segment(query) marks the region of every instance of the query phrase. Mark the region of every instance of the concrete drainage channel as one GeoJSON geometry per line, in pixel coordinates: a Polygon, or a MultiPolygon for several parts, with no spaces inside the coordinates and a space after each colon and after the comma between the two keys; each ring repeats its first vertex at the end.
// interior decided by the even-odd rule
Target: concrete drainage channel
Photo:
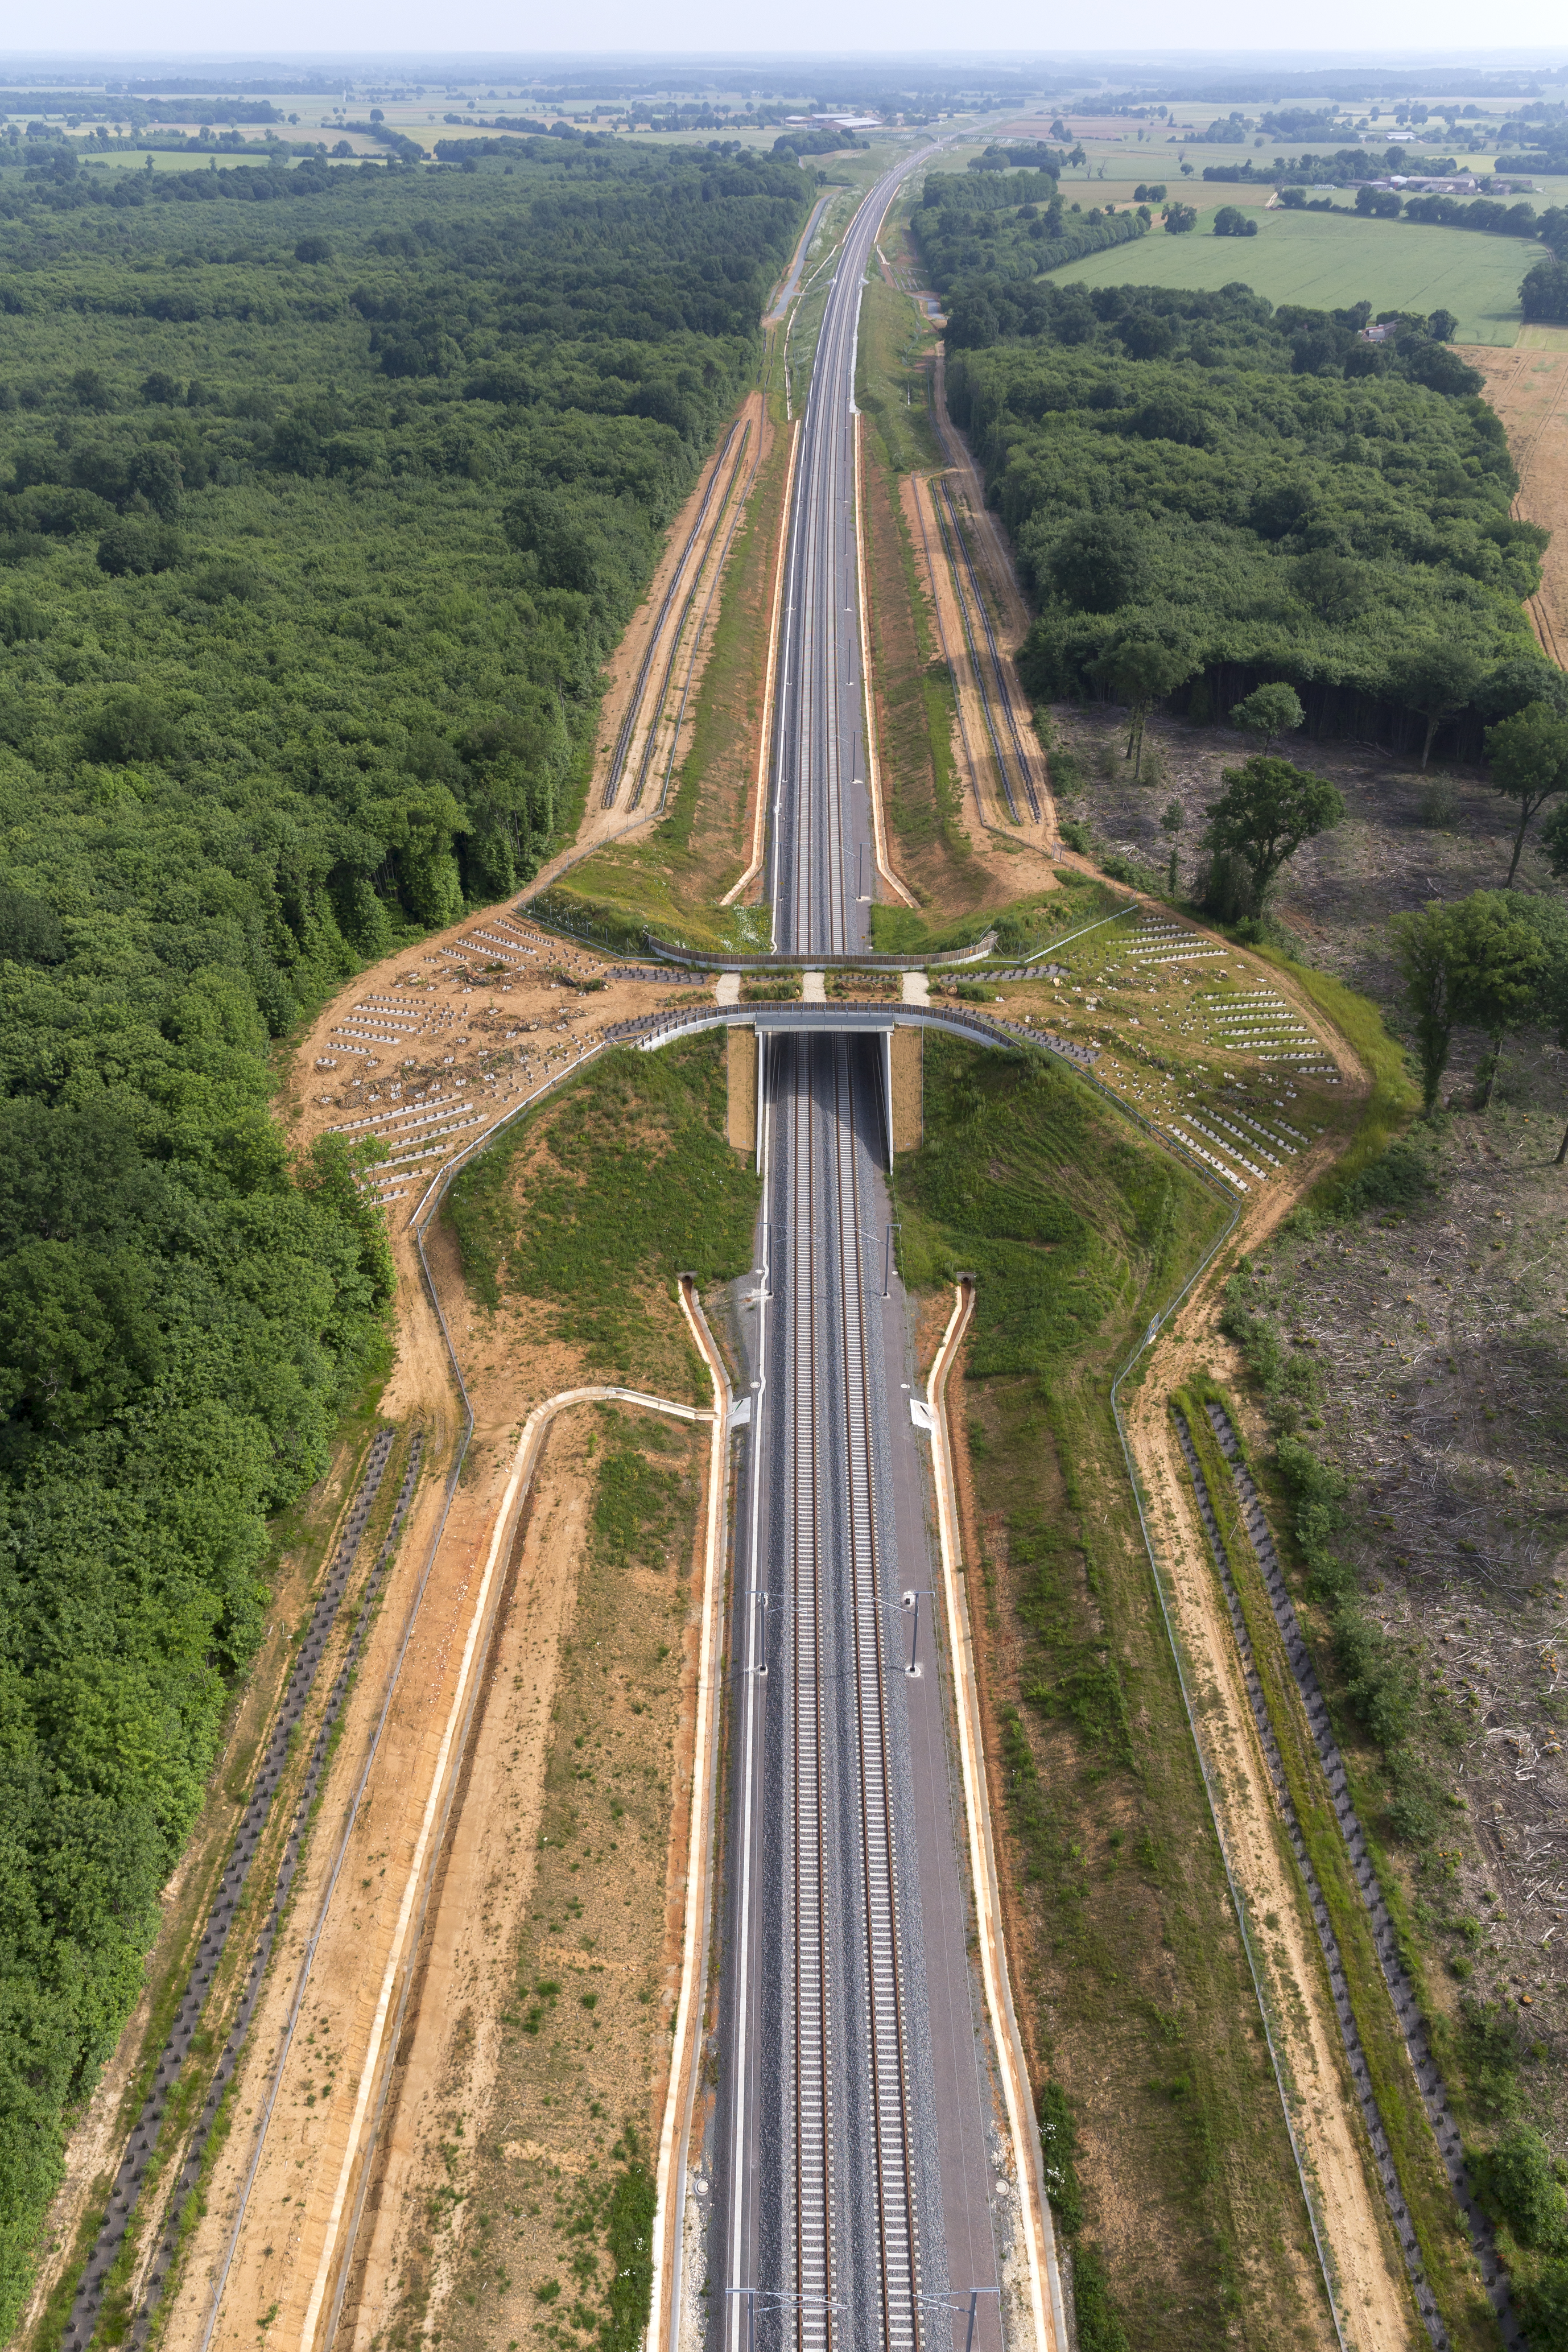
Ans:
{"type": "MultiPolygon", "coordinates": [[[[1210,1402],[1205,1411],[1228,1464],[1247,1531],[1371,1923],[1376,1950],[1426,2109],[1506,2344],[1523,2344],[1490,2226],[1470,2193],[1458,2126],[1451,2114],[1410,1980],[1400,1962],[1394,1931],[1348,1790],[1347,1769],[1331,1728],[1328,1708],[1294,1611],[1259,1496],[1224,1409],[1210,1402]]],[[[1413,2284],[1417,2307],[1436,2352],[1447,2352],[1448,2339],[1424,2272],[1417,2238],[1401,2189],[1352,2010],[1337,1937],[1300,1827],[1213,1503],[1184,1416],[1173,1408],[1178,1435],[1205,1531],[1219,1573],[1259,1738],[1326,1960],[1335,2009],[1385,2199],[1413,2284]]]]}
{"type": "MultiPolygon", "coordinates": [[[[140,2115],[130,2131],[102,2227],[87,2263],[61,2341],[64,2352],[87,2346],[97,2326],[110,2273],[122,2248],[179,2074],[192,2043],[288,1759],[288,1750],[341,1609],[351,1572],[391,1454],[395,1433],[388,1427],[378,1433],[260,1766],[179,2008],[140,2115]]],[[[383,1548],[364,1584],[357,1622],[314,1742],[293,1825],[279,1865],[270,1908],[259,1935],[240,2001],[167,2205],[166,2225],[148,2275],[132,2341],[143,2344],[177,2252],[183,2207],[196,2184],[224,2093],[234,2074],[265,1975],[329,1754],[332,1733],[348,1690],[377,1590],[395,1552],[398,1535],[416,1483],[422,1440],[416,1435],[383,1548]]]]}

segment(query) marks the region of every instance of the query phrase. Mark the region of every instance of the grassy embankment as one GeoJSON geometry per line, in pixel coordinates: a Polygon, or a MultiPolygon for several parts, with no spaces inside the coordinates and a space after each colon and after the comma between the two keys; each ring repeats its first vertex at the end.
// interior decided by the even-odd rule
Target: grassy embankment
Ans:
{"type": "Polygon", "coordinates": [[[1109,1386],[1138,1328],[1179,1286],[1224,1216],[1216,1199],[1055,1066],[928,1039],[924,1143],[897,1171],[905,1278],[923,1289],[963,1265],[980,1276],[965,1387],[952,1398],[972,1507],[965,1533],[993,1783],[1004,1792],[1001,1863],[1021,2016],[1081,2307],[1101,2344],[1209,2351],[1246,2313],[1249,2337],[1293,2346],[1318,2342],[1328,2320],[1304,2206],[1242,1946],[1110,1410],[1109,1386]]]}
{"type": "Polygon", "coordinates": [[[1314,1207],[1325,1208],[1342,1198],[1352,1184],[1378,1160],[1410,1124],[1420,1103],[1405,1049],[1390,1034],[1378,1005],[1331,975],[1270,947],[1255,947],[1249,951],[1285,971],[1350,1043],[1371,1075],[1372,1085],[1349,1148],[1314,1190],[1314,1207]]]}
{"type": "Polygon", "coordinates": [[[482,1307],[494,1311],[514,1297],[546,1303],[554,1337],[582,1350],[583,1377],[604,1378],[706,1404],[709,1377],[670,1302],[677,1274],[690,1270],[704,1291],[748,1265],[760,1195],[757,1178],[725,1141],[726,1070],[723,1037],[709,1032],[647,1055],[625,1048],[604,1058],[510,1129],[463,1172],[451,1189],[449,1210],[468,1287],[482,1307]]]}
{"type": "Polygon", "coordinates": [[[873,944],[879,952],[933,955],[978,941],[988,929],[995,931],[995,956],[1005,961],[1029,955],[1121,910],[1128,903],[1125,894],[1108,882],[1064,867],[1057,888],[1047,892],[1027,893],[999,907],[984,908],[944,922],[934,920],[924,913],[900,907],[873,908],[873,944]]]}

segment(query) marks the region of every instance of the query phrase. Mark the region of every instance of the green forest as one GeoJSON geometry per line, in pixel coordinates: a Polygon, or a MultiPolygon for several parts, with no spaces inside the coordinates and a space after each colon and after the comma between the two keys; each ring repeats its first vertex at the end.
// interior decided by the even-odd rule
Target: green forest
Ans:
{"type": "Polygon", "coordinates": [[[805,178],[791,162],[540,142],[547,152],[469,172],[243,168],[99,181],[44,170],[7,188],[0,230],[0,2326],[13,2325],[58,2166],[63,2117],[89,2088],[140,1988],[160,1893],[197,1809],[229,1689],[261,1631],[268,1517],[321,1475],[345,1394],[376,1350],[392,1274],[384,1234],[340,1151],[292,1165],[269,1110],[271,1044],[363,961],[514,887],[575,820],[606,656],[647,582],[661,534],[755,364],[758,316],[806,210],[805,178]]]}
{"type": "Polygon", "coordinates": [[[1563,681],[1538,651],[1521,604],[1537,583],[1545,532],[1509,512],[1517,484],[1500,422],[1477,394],[1480,378],[1445,345],[1447,314],[1395,320],[1384,342],[1362,340],[1371,306],[1327,312],[1269,304],[1238,282],[1213,294],[1141,287],[1087,288],[1042,282],[990,289],[953,310],[947,389],[954,417],[969,433],[1038,607],[1021,660],[1026,684],[1040,699],[1109,692],[1130,648],[1144,654],[1158,693],[1178,692],[1195,717],[1229,705],[1262,678],[1289,680],[1300,694],[1312,732],[1347,731],[1418,746],[1435,718],[1449,748],[1479,755],[1481,730],[1535,699],[1560,700],[1563,681]]]}
{"type": "MultiPolygon", "coordinates": [[[[945,298],[959,296],[983,318],[991,290],[1000,282],[1029,284],[1044,271],[1147,234],[1152,221],[1151,208],[1064,205],[1056,180],[1040,169],[961,176],[935,173],[927,177],[911,225],[933,287],[945,298]]],[[[991,340],[972,324],[963,341],[991,340]]]]}

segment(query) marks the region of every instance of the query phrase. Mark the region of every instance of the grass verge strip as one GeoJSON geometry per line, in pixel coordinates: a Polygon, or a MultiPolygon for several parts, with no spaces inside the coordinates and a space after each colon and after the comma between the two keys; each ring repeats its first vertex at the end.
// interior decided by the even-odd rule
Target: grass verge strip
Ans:
{"type": "Polygon", "coordinates": [[[1149,1526],[1146,1498],[1128,1436],[1119,1393],[1159,1333],[1234,1231],[1240,1207],[1233,1204],[1230,1218],[1170,1307],[1152,1319],[1110,1388],[1111,1410],[1181,1695],[1231,1902],[1247,1961],[1325,2292],[1341,2351],[1347,2352],[1340,2317],[1340,2288],[1336,2272],[1321,2222],[1315,2183],[1305,2163],[1292,2113],[1292,2095],[1259,1969],[1247,1909],[1237,1882],[1216,1800],[1210,1763],[1199,1733],[1188,1672],[1149,1526]]]}
{"type": "Polygon", "coordinates": [[[1245,1630],[1258,1669],[1289,1795],[1345,1967],[1345,1985],[1374,2094],[1417,2236],[1448,2328],[1473,2343],[1490,2339],[1486,2313],[1478,2308],[1468,2257],[1474,2252],[1494,2311],[1506,2327],[1510,2315],[1507,2279],[1500,2265],[1493,2230],[1472,2196],[1458,2130],[1423,2016],[1419,1990],[1404,1964],[1397,1920],[1381,1885],[1373,1854],[1352,1801],[1345,1763],[1283,1577],[1259,1497],[1222,1395],[1202,1381],[1180,1395],[1231,1572],[1245,1630]]]}

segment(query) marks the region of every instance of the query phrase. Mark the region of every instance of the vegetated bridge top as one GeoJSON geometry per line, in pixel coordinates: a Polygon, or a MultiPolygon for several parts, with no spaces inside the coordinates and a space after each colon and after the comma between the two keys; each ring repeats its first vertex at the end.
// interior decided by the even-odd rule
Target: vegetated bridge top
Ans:
{"type": "Polygon", "coordinates": [[[718,971],[756,971],[848,969],[900,971],[967,964],[985,960],[995,953],[995,932],[988,929],[976,943],[942,951],[902,955],[861,950],[840,952],[810,950],[747,952],[692,950],[645,932],[646,950],[659,961],[718,971]]]}
{"type": "Polygon", "coordinates": [[[605,1031],[605,1043],[651,1050],[708,1027],[737,1025],[764,1032],[885,1034],[899,1026],[940,1027],[973,1043],[1004,1049],[1031,1044],[1065,1058],[1084,1072],[1091,1071],[1098,1053],[1038,1026],[975,1013],[956,1007],[907,1004],[740,1003],[724,1006],[704,1000],[669,1008],[611,1026],[605,1031]]]}
{"type": "MultiPolygon", "coordinates": [[[[1030,1046],[1067,1063],[1112,1108],[1171,1155],[1182,1160],[1209,1191],[1221,1191],[1202,1155],[1179,1136],[1159,1128],[1094,1075],[1099,1052],[1056,1034],[1040,1024],[1016,1022],[949,1005],[886,1004],[755,1003],[717,1004],[704,998],[609,1026],[604,1033],[604,1047],[625,1045],[648,1052],[710,1027],[737,1027],[757,1031],[759,1038],[776,1032],[863,1034],[883,1038],[886,1055],[895,1027],[943,1030],[969,1043],[1004,1051],[1030,1046]]],[[[884,1085],[890,1139],[891,1071],[884,1059],[884,1085]]]]}
{"type": "MultiPolygon", "coordinates": [[[[803,969],[909,971],[966,964],[989,960],[996,953],[995,930],[988,929],[977,942],[946,950],[907,954],[879,952],[868,949],[842,952],[708,950],[690,948],[644,930],[642,951],[660,964],[708,971],[795,972],[803,969]]],[[[574,925],[554,909],[542,910],[533,900],[521,899],[513,912],[542,930],[556,932],[607,958],[621,950],[586,927],[574,925]]]]}

